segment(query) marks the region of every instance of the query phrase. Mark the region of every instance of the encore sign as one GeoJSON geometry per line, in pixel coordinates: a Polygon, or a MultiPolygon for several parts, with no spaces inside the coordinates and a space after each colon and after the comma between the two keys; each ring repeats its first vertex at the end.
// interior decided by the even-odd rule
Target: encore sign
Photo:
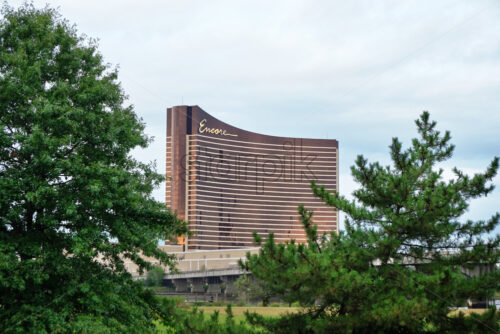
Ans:
{"type": "Polygon", "coordinates": [[[201,134],[205,133],[209,134],[213,134],[227,136],[233,136],[237,137],[239,135],[235,134],[232,134],[227,132],[227,130],[218,128],[211,128],[206,126],[207,121],[208,120],[204,119],[199,123],[199,133],[201,134]]]}

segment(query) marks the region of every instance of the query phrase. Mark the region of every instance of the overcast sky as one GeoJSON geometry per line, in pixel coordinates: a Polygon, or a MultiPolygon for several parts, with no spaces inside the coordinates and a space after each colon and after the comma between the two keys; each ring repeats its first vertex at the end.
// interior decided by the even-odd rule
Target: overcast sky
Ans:
{"type": "MultiPolygon", "coordinates": [[[[243,129],[270,135],[337,139],[339,143],[340,165],[340,192],[348,196],[357,187],[350,175],[350,167],[358,154],[363,154],[370,160],[388,163],[388,147],[392,137],[398,137],[407,145],[416,134],[414,121],[423,110],[428,110],[440,129],[450,131],[456,148],[454,156],[443,168],[456,166],[471,174],[484,170],[493,157],[500,155],[500,6],[499,0],[328,1],[193,1],[68,0],[48,2],[84,34],[99,39],[100,50],[106,61],[120,66],[120,80],[136,111],[147,125],[146,132],[157,139],[147,150],[134,152],[140,160],[156,160],[159,172],[165,169],[165,108],[181,104],[198,105],[216,118],[243,129]]],[[[500,209],[500,188],[487,198],[472,202],[467,218],[486,218],[500,209]]],[[[164,189],[159,189],[154,196],[163,201],[164,189]]],[[[42,6],[48,1],[34,1],[36,6],[42,6]]],[[[16,7],[21,1],[8,1],[16,7]]],[[[500,185],[498,175],[493,183],[500,185]]]]}

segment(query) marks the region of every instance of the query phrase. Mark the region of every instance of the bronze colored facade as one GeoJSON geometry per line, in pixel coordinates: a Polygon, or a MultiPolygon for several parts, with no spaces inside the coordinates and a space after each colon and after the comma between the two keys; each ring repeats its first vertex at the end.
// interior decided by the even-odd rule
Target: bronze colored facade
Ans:
{"type": "Polygon", "coordinates": [[[254,231],[264,238],[272,231],[279,242],[293,239],[303,243],[306,239],[297,211],[298,204],[303,204],[314,211],[313,221],[318,227],[319,232],[338,231],[338,213],[313,196],[309,183],[312,178],[330,190],[338,190],[338,144],[337,140],[293,138],[270,136],[245,131],[217,120],[197,106],[177,106],[167,109],[166,172],[166,204],[178,213],[179,217],[187,220],[194,235],[178,241],[186,244],[186,250],[244,248],[254,246],[252,235],[254,231]]]}

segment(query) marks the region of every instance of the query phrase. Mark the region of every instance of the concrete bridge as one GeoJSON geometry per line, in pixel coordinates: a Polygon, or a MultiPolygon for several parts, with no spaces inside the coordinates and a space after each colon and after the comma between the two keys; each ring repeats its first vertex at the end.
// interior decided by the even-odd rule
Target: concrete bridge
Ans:
{"type": "Polygon", "coordinates": [[[164,278],[164,285],[172,291],[174,292],[191,293],[205,293],[204,285],[208,283],[208,288],[207,293],[212,293],[231,295],[236,294],[237,292],[234,284],[240,276],[247,273],[239,268],[232,268],[228,269],[220,269],[201,271],[184,272],[175,274],[166,274],[164,278]],[[225,284],[225,289],[220,288],[225,284]]]}

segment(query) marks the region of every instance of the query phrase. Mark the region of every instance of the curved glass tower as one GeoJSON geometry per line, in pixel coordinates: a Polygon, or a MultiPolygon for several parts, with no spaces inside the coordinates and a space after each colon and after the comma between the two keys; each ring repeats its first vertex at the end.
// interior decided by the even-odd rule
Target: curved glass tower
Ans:
{"type": "Polygon", "coordinates": [[[217,120],[197,106],[178,106],[167,109],[166,174],[166,204],[178,213],[179,217],[188,221],[193,235],[188,238],[179,238],[179,242],[185,244],[185,250],[202,250],[254,247],[252,232],[256,232],[265,239],[270,232],[274,233],[276,241],[283,242],[292,238],[303,243],[306,239],[297,211],[298,204],[303,204],[314,211],[313,221],[318,227],[318,232],[338,230],[338,212],[312,196],[309,181],[313,180],[331,190],[338,190],[338,144],[337,140],[280,137],[263,135],[243,130],[217,120]]]}

